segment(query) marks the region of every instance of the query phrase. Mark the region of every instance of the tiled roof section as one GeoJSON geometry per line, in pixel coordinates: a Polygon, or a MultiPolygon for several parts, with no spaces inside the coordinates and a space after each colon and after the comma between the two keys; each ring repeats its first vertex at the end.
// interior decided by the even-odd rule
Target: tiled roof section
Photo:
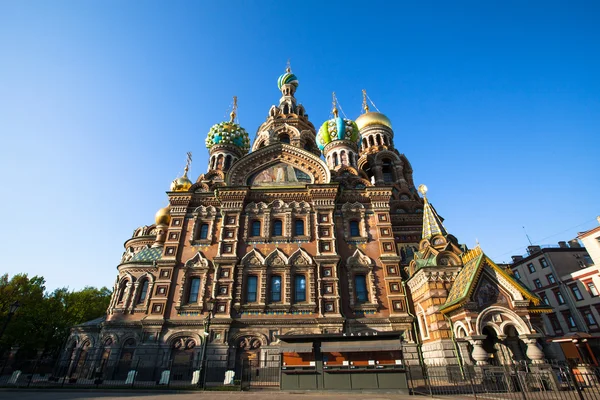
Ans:
{"type": "Polygon", "coordinates": [[[435,210],[428,201],[426,197],[424,198],[423,221],[423,225],[422,236],[424,239],[428,239],[435,235],[447,235],[447,232],[444,227],[441,219],[435,210]]]}
{"type": "Polygon", "coordinates": [[[429,258],[425,259],[415,259],[416,267],[417,270],[424,267],[435,266],[436,266],[436,260],[435,256],[430,256],[429,258]]]}
{"type": "Polygon", "coordinates": [[[151,262],[160,259],[162,252],[162,248],[158,247],[147,248],[143,249],[134,255],[130,262],[151,262]]]}
{"type": "Polygon", "coordinates": [[[478,246],[462,255],[464,266],[452,286],[445,304],[440,307],[440,311],[444,310],[448,312],[459,307],[464,303],[468,301],[474,290],[485,265],[488,265],[500,274],[516,287],[526,299],[530,300],[535,306],[539,306],[542,300],[533,293],[525,286],[513,276],[495,264],[492,260],[487,257],[478,246]]]}

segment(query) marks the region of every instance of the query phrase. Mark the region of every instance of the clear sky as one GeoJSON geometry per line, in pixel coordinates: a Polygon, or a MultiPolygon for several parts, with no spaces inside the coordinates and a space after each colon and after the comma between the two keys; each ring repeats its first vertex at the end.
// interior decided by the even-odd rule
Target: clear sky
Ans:
{"type": "Polygon", "coordinates": [[[555,244],[597,225],[595,218],[600,212],[599,143],[600,113],[600,1],[468,1],[448,2],[310,1],[291,2],[261,1],[0,1],[0,199],[4,215],[0,231],[1,272],[45,275],[48,288],[113,285],[124,242],[138,226],[153,223],[155,211],[167,204],[166,192],[172,179],[182,174],[187,150],[193,152],[192,180],[207,169],[206,133],[212,125],[226,119],[234,94],[239,97],[239,120],[252,137],[280,96],[275,83],[289,59],[300,84],[296,94],[316,126],[329,117],[331,92],[335,90],[344,112],[350,119],[359,116],[362,88],[393,123],[396,148],[412,162],[416,184],[427,183],[430,200],[445,219],[446,228],[471,248],[478,239],[485,252],[499,263],[525,251],[524,225],[534,244],[555,244]]]}

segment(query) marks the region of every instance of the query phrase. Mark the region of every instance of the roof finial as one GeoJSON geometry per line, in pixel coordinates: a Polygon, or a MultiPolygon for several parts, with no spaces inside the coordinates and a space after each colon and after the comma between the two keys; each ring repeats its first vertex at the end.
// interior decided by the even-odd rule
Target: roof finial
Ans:
{"type": "Polygon", "coordinates": [[[233,105],[232,110],[230,114],[230,123],[234,123],[235,118],[237,114],[237,96],[233,96],[233,105]]]}
{"type": "Polygon", "coordinates": [[[369,108],[367,100],[367,94],[365,89],[362,90],[363,98],[363,102],[362,107],[365,113],[367,113],[369,112],[369,108]]]}
{"type": "Polygon", "coordinates": [[[339,117],[338,116],[338,110],[336,104],[337,104],[337,100],[335,94],[335,92],[332,92],[332,103],[333,107],[332,112],[335,118],[339,117]]]}
{"type": "Polygon", "coordinates": [[[286,66],[286,71],[287,73],[291,73],[291,63],[289,58],[288,58],[286,66]]]}
{"type": "Polygon", "coordinates": [[[192,154],[191,152],[187,152],[186,165],[184,169],[184,177],[187,177],[187,173],[189,170],[190,165],[191,167],[192,159],[192,154]]]}
{"type": "Polygon", "coordinates": [[[427,199],[426,194],[428,190],[427,186],[423,184],[420,184],[418,188],[419,193],[421,193],[422,194],[424,199],[426,200],[427,199]]]}

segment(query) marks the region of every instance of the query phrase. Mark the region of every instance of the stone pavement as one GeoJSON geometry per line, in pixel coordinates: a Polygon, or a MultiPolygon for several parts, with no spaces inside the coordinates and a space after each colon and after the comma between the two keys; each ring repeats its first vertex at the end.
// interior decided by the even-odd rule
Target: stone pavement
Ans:
{"type": "MultiPolygon", "coordinates": [[[[421,396],[412,396],[403,394],[368,392],[295,392],[273,391],[229,392],[217,392],[213,391],[201,392],[159,392],[155,391],[149,392],[133,391],[129,392],[117,391],[90,391],[58,390],[0,390],[0,400],[81,400],[107,399],[124,400],[264,400],[343,400],[347,399],[376,400],[424,400],[428,398],[421,396]]],[[[452,396],[452,400],[469,399],[469,396],[452,396]]]]}

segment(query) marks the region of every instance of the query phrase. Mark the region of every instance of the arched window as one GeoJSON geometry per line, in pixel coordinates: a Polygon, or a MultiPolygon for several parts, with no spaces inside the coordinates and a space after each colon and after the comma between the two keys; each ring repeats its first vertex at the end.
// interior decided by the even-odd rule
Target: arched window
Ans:
{"type": "Polygon", "coordinates": [[[349,158],[349,163],[351,166],[355,166],[354,158],[355,154],[352,152],[348,152],[349,158]]]}
{"type": "Polygon", "coordinates": [[[374,146],[375,145],[374,141],[373,136],[370,136],[369,138],[369,142],[370,146],[374,146]]]}
{"type": "Polygon", "coordinates": [[[283,143],[290,144],[290,136],[286,134],[281,134],[279,137],[280,142],[283,143]]]}
{"type": "Polygon", "coordinates": [[[246,297],[246,301],[249,302],[256,302],[257,300],[257,285],[258,277],[253,275],[249,275],[247,279],[246,297]]]}
{"type": "Polygon", "coordinates": [[[304,220],[300,219],[297,219],[295,222],[295,235],[298,236],[302,236],[305,234],[304,225],[304,220]]]}
{"type": "Polygon", "coordinates": [[[277,219],[278,220],[274,220],[273,225],[273,231],[272,236],[282,236],[282,231],[283,225],[281,220],[277,219]]]}
{"type": "Polygon", "coordinates": [[[381,135],[377,135],[376,138],[377,145],[382,145],[382,140],[381,135]]]}
{"type": "Polygon", "coordinates": [[[368,147],[367,139],[365,138],[364,137],[362,141],[363,145],[363,149],[368,147]]]}
{"type": "Polygon", "coordinates": [[[310,151],[312,150],[312,146],[310,142],[306,142],[303,147],[304,147],[305,150],[310,151]]]}
{"type": "Polygon", "coordinates": [[[221,154],[220,153],[217,157],[217,162],[216,169],[220,169],[219,170],[223,168],[224,156],[221,154]]]}
{"type": "Polygon", "coordinates": [[[198,300],[200,285],[200,278],[196,277],[194,277],[190,279],[188,295],[188,299],[187,303],[196,303],[198,300]]]}
{"type": "Polygon", "coordinates": [[[128,281],[127,280],[123,280],[125,281],[122,281],[120,286],[119,288],[119,292],[118,303],[122,303],[124,301],[124,297],[127,286],[128,281]]]}
{"type": "Polygon", "coordinates": [[[338,156],[336,152],[335,154],[334,152],[333,157],[334,166],[338,166],[339,165],[338,156]]]}
{"type": "Polygon", "coordinates": [[[280,302],[281,300],[281,276],[272,276],[271,279],[271,302],[280,302]]]}
{"type": "Polygon", "coordinates": [[[382,173],[384,182],[389,183],[393,182],[394,181],[391,161],[389,159],[385,159],[383,160],[382,173]]]}
{"type": "Polygon", "coordinates": [[[350,236],[355,237],[360,236],[359,226],[359,222],[355,220],[351,221],[350,222],[350,236]]]}
{"type": "Polygon", "coordinates": [[[262,236],[261,235],[261,222],[257,220],[253,220],[255,221],[252,221],[251,230],[251,236],[256,237],[262,236]]]}
{"type": "Polygon", "coordinates": [[[208,237],[209,224],[202,224],[200,228],[200,239],[207,239],[208,237]]]}
{"type": "Polygon", "coordinates": [[[147,295],[149,282],[148,279],[145,279],[142,284],[141,289],[139,293],[138,299],[138,303],[143,303],[145,300],[147,295]]]}
{"type": "Polygon", "coordinates": [[[367,289],[366,284],[366,279],[365,275],[356,275],[355,278],[355,285],[356,301],[359,303],[363,303],[368,301],[367,289]]]}
{"type": "Polygon", "coordinates": [[[296,275],[295,278],[295,284],[294,288],[295,300],[297,302],[301,302],[306,301],[306,279],[304,275],[296,275]]]}
{"type": "Polygon", "coordinates": [[[231,155],[227,155],[225,159],[224,169],[227,170],[230,168],[232,162],[232,158],[231,155]]]}

